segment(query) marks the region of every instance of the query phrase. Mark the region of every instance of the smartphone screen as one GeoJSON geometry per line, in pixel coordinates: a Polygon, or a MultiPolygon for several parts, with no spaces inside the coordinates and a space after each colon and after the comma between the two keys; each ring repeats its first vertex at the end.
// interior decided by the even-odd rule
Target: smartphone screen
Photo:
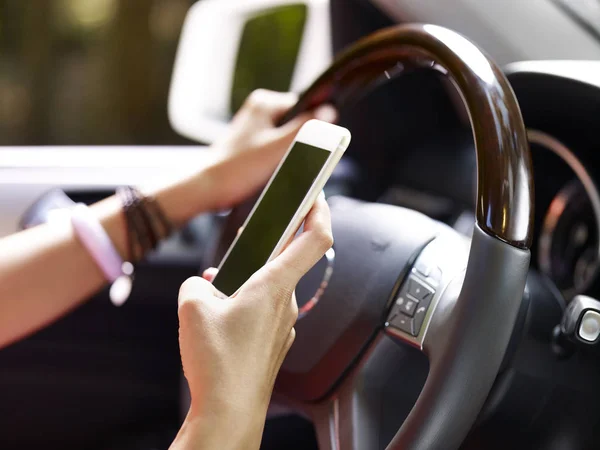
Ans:
{"type": "Polygon", "coordinates": [[[332,152],[301,142],[295,142],[271,183],[225,259],[213,283],[225,295],[232,295],[257,271],[267,262],[278,243],[332,152]]]}

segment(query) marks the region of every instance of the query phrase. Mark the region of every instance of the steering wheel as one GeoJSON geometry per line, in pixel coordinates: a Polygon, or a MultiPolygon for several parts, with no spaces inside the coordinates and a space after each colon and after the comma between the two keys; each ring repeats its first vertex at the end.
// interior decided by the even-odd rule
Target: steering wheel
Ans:
{"type": "MultiPolygon", "coordinates": [[[[304,412],[314,421],[321,450],[385,449],[457,449],[474,423],[500,369],[521,303],[529,264],[533,209],[533,184],[531,160],[524,124],[514,93],[499,67],[471,41],[448,29],[431,25],[401,25],[378,32],[349,47],[309,88],[282,121],[327,102],[342,110],[351,100],[410,70],[428,68],[445,74],[457,88],[468,111],[476,147],[478,179],[475,228],[471,239],[466,239],[447,226],[414,211],[394,206],[361,202],[345,197],[330,198],[336,255],[331,275],[318,303],[296,323],[297,336],[276,381],[274,398],[304,412]],[[390,382],[389,336],[407,343],[424,353],[429,361],[429,374],[414,406],[386,448],[376,425],[383,415],[381,402],[369,397],[369,377],[390,382]]],[[[249,206],[234,211],[225,226],[218,248],[227,248],[249,206]]]]}

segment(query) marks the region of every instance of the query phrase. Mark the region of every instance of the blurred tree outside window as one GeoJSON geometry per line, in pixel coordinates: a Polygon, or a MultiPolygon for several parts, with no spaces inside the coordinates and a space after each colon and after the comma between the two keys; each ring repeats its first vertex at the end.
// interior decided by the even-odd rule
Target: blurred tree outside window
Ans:
{"type": "Polygon", "coordinates": [[[0,0],[0,145],[157,145],[190,143],[172,131],[167,118],[167,98],[172,68],[182,23],[192,0],[0,0]]]}

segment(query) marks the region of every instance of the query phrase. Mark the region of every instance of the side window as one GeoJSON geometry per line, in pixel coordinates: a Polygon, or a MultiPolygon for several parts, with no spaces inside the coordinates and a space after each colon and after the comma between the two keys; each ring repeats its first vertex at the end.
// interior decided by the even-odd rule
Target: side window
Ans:
{"type": "Polygon", "coordinates": [[[173,72],[169,101],[169,120],[178,132],[199,142],[210,143],[224,136],[227,132],[228,121],[239,108],[249,93],[258,88],[264,88],[279,91],[302,92],[330,65],[332,58],[332,47],[330,27],[330,0],[203,0],[196,3],[187,14],[182,30],[173,72]]]}
{"type": "Polygon", "coordinates": [[[294,70],[303,35],[307,12],[307,4],[295,4],[278,6],[258,13],[248,19],[243,28],[236,62],[234,69],[230,108],[231,113],[235,113],[239,108],[245,99],[254,89],[263,88],[279,91],[286,91],[290,89],[294,70]]]}

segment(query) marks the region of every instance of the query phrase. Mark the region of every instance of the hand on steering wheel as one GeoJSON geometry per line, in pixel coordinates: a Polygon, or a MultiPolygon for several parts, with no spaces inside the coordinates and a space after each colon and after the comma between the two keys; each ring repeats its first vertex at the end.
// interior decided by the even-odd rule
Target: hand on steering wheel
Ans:
{"type": "Polygon", "coordinates": [[[323,105],[312,111],[302,113],[282,126],[276,126],[278,121],[298,100],[295,93],[282,93],[261,89],[252,93],[232,120],[227,137],[213,146],[220,151],[218,162],[211,171],[211,180],[219,185],[215,191],[213,209],[222,209],[230,207],[249,197],[265,185],[299,130],[306,121],[315,118],[325,121],[332,122],[336,120],[336,111],[330,105],[323,105]]]}

